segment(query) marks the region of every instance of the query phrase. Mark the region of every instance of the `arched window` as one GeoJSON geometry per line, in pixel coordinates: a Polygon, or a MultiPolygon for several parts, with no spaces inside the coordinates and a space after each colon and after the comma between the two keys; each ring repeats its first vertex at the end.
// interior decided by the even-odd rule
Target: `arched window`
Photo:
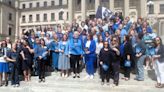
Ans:
{"type": "Polygon", "coordinates": [[[63,16],[64,12],[62,11],[60,12],[59,13],[59,20],[63,20],[63,16]]]}
{"type": "Polygon", "coordinates": [[[44,7],[47,7],[47,1],[44,1],[44,7]]]}

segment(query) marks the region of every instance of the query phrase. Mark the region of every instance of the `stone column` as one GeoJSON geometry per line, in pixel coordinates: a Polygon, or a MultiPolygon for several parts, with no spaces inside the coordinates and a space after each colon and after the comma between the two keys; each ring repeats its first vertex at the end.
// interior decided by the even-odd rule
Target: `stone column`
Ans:
{"type": "Polygon", "coordinates": [[[129,0],[124,0],[124,14],[125,18],[127,16],[129,16],[129,0]]]}
{"type": "Polygon", "coordinates": [[[1,5],[0,8],[0,34],[2,34],[2,13],[3,15],[2,5],[0,4],[1,5]]]}
{"type": "Polygon", "coordinates": [[[146,15],[147,11],[146,12],[147,8],[147,0],[140,0],[140,10],[141,14],[140,12],[141,16],[140,14],[141,17],[146,17],[147,13],[146,15]]]}
{"type": "Polygon", "coordinates": [[[86,0],[81,0],[81,10],[82,16],[82,20],[83,22],[86,18],[86,0]]]}
{"type": "Polygon", "coordinates": [[[16,21],[15,28],[15,36],[16,38],[21,36],[22,31],[21,33],[20,31],[19,26],[19,21],[20,17],[19,19],[20,15],[19,6],[19,2],[20,1],[16,0],[15,4],[16,10],[16,19],[15,23],[16,21]]]}
{"type": "Polygon", "coordinates": [[[100,4],[100,0],[95,0],[95,14],[97,11],[98,7],[100,4]]]}
{"type": "Polygon", "coordinates": [[[112,11],[114,11],[114,0],[109,0],[109,9],[112,11]]]}
{"type": "Polygon", "coordinates": [[[68,3],[68,9],[69,13],[68,11],[69,19],[69,23],[71,23],[73,21],[74,17],[74,10],[73,5],[74,7],[73,3],[74,5],[74,0],[69,0],[68,3]]]}

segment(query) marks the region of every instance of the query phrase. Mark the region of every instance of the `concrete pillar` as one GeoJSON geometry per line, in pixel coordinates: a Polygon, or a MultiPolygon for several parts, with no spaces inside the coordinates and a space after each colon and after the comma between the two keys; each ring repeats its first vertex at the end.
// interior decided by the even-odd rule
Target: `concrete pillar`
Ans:
{"type": "Polygon", "coordinates": [[[147,13],[147,0],[140,0],[140,8],[141,14],[140,12],[141,16],[140,14],[141,17],[146,17],[147,13]]]}
{"type": "Polygon", "coordinates": [[[129,0],[124,0],[124,14],[125,18],[127,16],[129,16],[129,0]]]}
{"type": "Polygon", "coordinates": [[[112,11],[114,11],[114,0],[109,0],[109,9],[112,11]]]}
{"type": "Polygon", "coordinates": [[[2,34],[2,21],[3,13],[2,4],[0,7],[0,34],[2,34]]]}
{"type": "Polygon", "coordinates": [[[70,24],[73,20],[74,18],[74,10],[73,5],[74,7],[73,3],[74,5],[74,0],[69,0],[68,5],[68,9],[69,13],[68,11],[69,19],[70,24]]]}
{"type": "Polygon", "coordinates": [[[21,32],[22,33],[19,28],[19,21],[20,17],[19,6],[19,2],[20,1],[16,0],[15,4],[16,10],[16,19],[15,23],[16,21],[15,28],[15,36],[16,38],[21,36],[21,32]]]}
{"type": "Polygon", "coordinates": [[[81,8],[82,16],[82,20],[83,22],[86,18],[86,0],[81,0],[81,8]]]}
{"type": "Polygon", "coordinates": [[[98,7],[100,4],[100,0],[95,0],[95,14],[97,11],[98,7]]]}

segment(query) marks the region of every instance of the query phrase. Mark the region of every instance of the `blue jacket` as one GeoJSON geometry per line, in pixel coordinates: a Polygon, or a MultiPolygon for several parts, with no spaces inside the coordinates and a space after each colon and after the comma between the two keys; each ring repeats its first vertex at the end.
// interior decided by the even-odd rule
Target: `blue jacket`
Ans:
{"type": "Polygon", "coordinates": [[[58,50],[59,50],[59,42],[52,41],[49,46],[49,48],[48,46],[49,50],[53,51],[58,50]]]}
{"type": "Polygon", "coordinates": [[[83,48],[81,39],[78,38],[78,39],[73,38],[69,40],[69,54],[78,55],[82,55],[83,53],[83,48]]]}
{"type": "MultiPolygon", "coordinates": [[[[85,56],[91,57],[95,57],[96,55],[95,50],[96,52],[96,44],[94,40],[91,40],[90,47],[87,49],[91,52],[89,54],[85,54],[85,56]]],[[[85,41],[84,48],[86,48],[86,45],[87,41],[85,41]]]]}
{"type": "MultiPolygon", "coordinates": [[[[63,45],[63,41],[60,41],[59,44],[59,50],[64,50],[64,54],[67,55],[69,55],[69,51],[68,40],[65,45],[64,43],[63,45]]],[[[61,51],[59,54],[60,55],[62,55],[61,51]]]]}
{"type": "Polygon", "coordinates": [[[128,33],[131,26],[132,22],[128,22],[124,28],[128,33]]]}
{"type": "Polygon", "coordinates": [[[40,46],[42,45],[38,45],[37,48],[34,49],[34,57],[36,58],[40,56],[44,59],[47,59],[47,53],[48,55],[47,48],[46,46],[42,47],[40,46]]]}

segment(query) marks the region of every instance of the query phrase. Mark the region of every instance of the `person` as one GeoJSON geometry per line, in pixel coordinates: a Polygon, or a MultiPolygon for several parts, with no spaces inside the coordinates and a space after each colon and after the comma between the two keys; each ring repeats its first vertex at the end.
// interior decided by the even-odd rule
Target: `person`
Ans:
{"type": "Polygon", "coordinates": [[[118,37],[117,36],[113,36],[111,40],[110,49],[111,47],[112,57],[113,57],[112,64],[112,68],[113,72],[112,70],[113,74],[114,83],[117,87],[119,83],[119,76],[120,62],[120,53],[119,46],[118,37]]]}
{"type": "Polygon", "coordinates": [[[88,78],[93,79],[94,77],[94,70],[95,72],[94,67],[94,63],[96,59],[96,52],[95,54],[96,48],[96,44],[94,40],[93,41],[93,36],[90,34],[87,35],[87,40],[84,44],[85,57],[86,65],[86,70],[87,74],[88,74],[86,78],[88,78]]]}
{"type": "Polygon", "coordinates": [[[103,47],[103,39],[101,35],[98,35],[98,42],[96,44],[96,53],[97,57],[96,61],[97,59],[96,66],[95,68],[98,68],[99,64],[99,54],[101,50],[103,47]]]}
{"type": "Polygon", "coordinates": [[[164,88],[164,44],[163,46],[162,41],[160,37],[156,37],[155,39],[156,43],[156,49],[155,47],[156,55],[153,56],[155,64],[155,71],[157,79],[157,84],[155,86],[158,88],[164,88]]]}
{"type": "Polygon", "coordinates": [[[47,33],[46,36],[46,38],[44,38],[46,46],[48,46],[52,41],[52,39],[50,39],[50,34],[47,33]]]}
{"type": "Polygon", "coordinates": [[[124,64],[123,63],[124,69],[124,77],[126,78],[124,78],[127,82],[130,78],[130,73],[132,65],[133,59],[133,49],[131,44],[130,39],[128,35],[125,35],[124,38],[124,51],[122,52],[124,52],[123,56],[123,60],[124,64]]]}
{"type": "Polygon", "coordinates": [[[39,44],[38,48],[35,49],[34,52],[38,65],[38,69],[39,79],[39,84],[41,82],[45,82],[45,64],[47,59],[48,51],[47,47],[45,46],[45,42],[43,38],[41,39],[40,40],[40,46],[39,44]]]}
{"type": "Polygon", "coordinates": [[[145,52],[146,52],[146,48],[144,43],[142,39],[143,35],[144,34],[140,33],[139,32],[137,40],[137,44],[135,48],[135,55],[137,59],[136,68],[137,69],[136,72],[136,78],[134,78],[135,80],[140,81],[144,81],[144,70],[143,65],[146,57],[145,52]]]}
{"type": "Polygon", "coordinates": [[[9,49],[7,46],[7,42],[6,41],[2,41],[1,43],[0,54],[0,87],[3,86],[2,81],[3,77],[3,73],[4,73],[5,79],[4,78],[5,82],[5,86],[8,86],[8,75],[9,69],[9,65],[5,58],[6,58],[7,54],[7,53],[9,49]]]}
{"type": "Polygon", "coordinates": [[[80,59],[82,58],[83,52],[83,48],[81,39],[79,38],[79,34],[76,30],[73,35],[73,38],[70,39],[69,44],[69,49],[70,59],[71,67],[73,71],[74,75],[73,74],[73,78],[77,78],[75,77],[80,78],[80,59]]]}
{"type": "Polygon", "coordinates": [[[52,54],[52,63],[53,61],[52,66],[55,71],[58,71],[58,66],[59,52],[59,42],[58,37],[56,33],[54,33],[53,38],[54,36],[54,40],[50,43],[50,47],[49,47],[52,54]]]}
{"type": "Polygon", "coordinates": [[[10,50],[12,47],[12,45],[10,37],[6,37],[7,46],[10,50]]]}
{"type": "Polygon", "coordinates": [[[11,51],[7,53],[7,55],[6,59],[9,63],[11,76],[11,85],[14,87],[19,87],[20,83],[19,82],[19,70],[20,72],[19,68],[18,64],[19,66],[18,62],[19,64],[17,57],[18,59],[19,52],[17,52],[17,44],[15,43],[13,44],[12,45],[12,50],[11,51]]]}
{"type": "Polygon", "coordinates": [[[64,33],[62,41],[60,41],[59,46],[59,60],[58,67],[60,71],[61,69],[61,76],[66,78],[67,77],[68,77],[70,66],[70,60],[69,55],[68,51],[69,53],[68,42],[68,36],[65,34],[64,33]]]}
{"type": "Polygon", "coordinates": [[[108,86],[109,84],[110,75],[111,63],[112,59],[111,50],[110,50],[108,41],[105,41],[104,44],[104,46],[101,50],[99,55],[99,59],[100,71],[101,81],[101,85],[105,85],[104,84],[106,78],[107,84],[108,86]]]}
{"type": "Polygon", "coordinates": [[[21,53],[21,55],[23,59],[22,64],[22,68],[24,76],[24,79],[26,82],[31,80],[31,76],[32,62],[33,58],[32,57],[33,49],[31,49],[29,45],[27,40],[25,38],[23,42],[23,47],[21,53]]]}

